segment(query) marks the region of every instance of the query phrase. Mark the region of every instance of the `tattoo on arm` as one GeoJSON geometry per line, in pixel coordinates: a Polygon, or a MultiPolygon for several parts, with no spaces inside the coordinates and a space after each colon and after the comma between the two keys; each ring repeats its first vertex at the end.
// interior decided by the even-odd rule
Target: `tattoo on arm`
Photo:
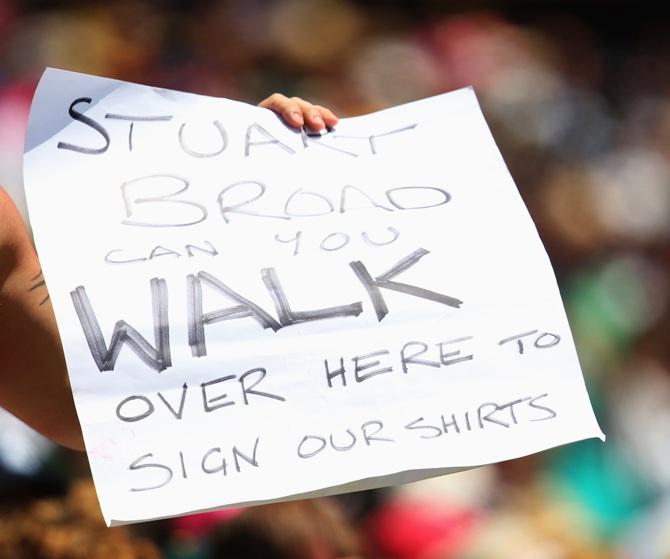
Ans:
{"type": "Polygon", "coordinates": [[[46,292],[46,294],[39,304],[41,306],[49,300],[49,295],[46,291],[46,285],[43,274],[41,269],[38,274],[31,278],[32,286],[28,289],[28,293],[41,288],[45,288],[44,289],[43,293],[46,292]]]}

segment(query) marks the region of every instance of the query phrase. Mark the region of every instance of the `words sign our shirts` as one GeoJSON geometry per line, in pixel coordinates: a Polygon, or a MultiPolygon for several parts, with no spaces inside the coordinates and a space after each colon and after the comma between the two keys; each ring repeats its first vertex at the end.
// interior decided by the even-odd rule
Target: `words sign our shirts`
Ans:
{"type": "Polygon", "coordinates": [[[336,129],[318,136],[291,130],[271,111],[241,103],[50,69],[43,75],[33,102],[26,143],[25,181],[36,242],[58,321],[76,405],[103,514],[112,525],[223,507],[396,484],[520,456],[586,438],[603,437],[593,414],[550,263],[470,88],[339,122],[336,129]]]}

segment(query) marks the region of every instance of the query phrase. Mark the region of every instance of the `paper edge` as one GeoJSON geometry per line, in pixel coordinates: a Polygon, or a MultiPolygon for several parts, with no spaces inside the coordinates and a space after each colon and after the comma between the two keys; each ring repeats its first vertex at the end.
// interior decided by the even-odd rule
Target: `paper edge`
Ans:
{"type": "Polygon", "coordinates": [[[399,471],[382,475],[363,478],[357,480],[305,492],[292,494],[265,500],[241,501],[220,506],[215,506],[203,509],[197,509],[177,514],[169,514],[148,519],[131,519],[125,520],[104,516],[107,527],[111,527],[163,520],[234,508],[243,508],[275,503],[317,498],[396,486],[482,467],[494,465],[503,461],[519,459],[549,450],[592,439],[598,439],[604,444],[606,440],[606,434],[600,432],[567,441],[542,451],[525,452],[505,459],[466,466],[448,466],[436,468],[418,468],[399,471]],[[398,477],[404,478],[400,482],[392,479],[398,477]]]}

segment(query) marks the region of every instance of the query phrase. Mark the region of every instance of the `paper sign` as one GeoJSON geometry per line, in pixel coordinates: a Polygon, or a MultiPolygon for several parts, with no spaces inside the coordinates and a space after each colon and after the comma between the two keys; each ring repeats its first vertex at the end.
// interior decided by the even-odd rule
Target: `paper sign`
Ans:
{"type": "Polygon", "coordinates": [[[481,113],[473,90],[465,89],[356,118],[342,119],[335,129],[318,136],[290,129],[271,111],[241,103],[48,69],[35,94],[27,137],[25,181],[36,242],[56,314],[90,463],[104,516],[113,525],[222,507],[393,484],[520,456],[602,434],[593,415],[550,263],[481,113]]]}

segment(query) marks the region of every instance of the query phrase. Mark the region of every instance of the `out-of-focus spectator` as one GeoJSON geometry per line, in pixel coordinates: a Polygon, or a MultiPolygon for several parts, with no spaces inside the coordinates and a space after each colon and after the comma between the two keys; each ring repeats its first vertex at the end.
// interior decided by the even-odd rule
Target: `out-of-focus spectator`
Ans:
{"type": "MultiPolygon", "coordinates": [[[[346,117],[473,84],[503,154],[542,237],[557,274],[589,390],[608,438],[607,443],[587,442],[487,469],[439,487],[429,482],[376,494],[371,507],[356,510],[356,522],[385,557],[436,557],[460,559],[591,559],[609,557],[670,558],[670,479],[665,462],[670,446],[670,77],[670,20],[650,3],[635,5],[589,1],[577,3],[479,2],[377,2],[357,0],[157,0],[22,2],[0,1],[0,181],[22,206],[20,154],[32,91],[44,66],[50,65],[155,85],[253,101],[278,90],[331,106],[346,117]]],[[[214,521],[217,545],[230,546],[239,538],[262,537],[293,557],[281,541],[303,542],[306,555],[317,542],[356,541],[345,521],[325,505],[301,503],[251,509],[232,518],[206,518],[163,525],[165,542],[189,541],[191,546],[164,546],[169,557],[195,559],[205,552],[202,542],[214,521]]],[[[20,534],[55,534],[54,518],[89,527],[85,516],[54,502],[0,517],[0,541],[15,546],[20,534]]],[[[0,457],[5,466],[44,461],[30,438],[13,437],[12,444],[28,441],[14,456],[0,457]]],[[[14,447],[1,437],[5,456],[14,447]]],[[[354,545],[341,552],[359,553],[354,545]]]]}
{"type": "Polygon", "coordinates": [[[308,500],[287,502],[250,508],[232,519],[223,523],[213,531],[210,537],[210,557],[215,558],[256,559],[351,559],[361,557],[361,546],[356,532],[349,524],[335,502],[325,499],[308,500]]]}
{"type": "Polygon", "coordinates": [[[102,519],[92,483],[88,479],[73,484],[67,496],[61,499],[45,499],[36,501],[20,512],[6,512],[0,515],[0,557],[16,559],[159,559],[160,555],[158,548],[150,540],[133,537],[125,527],[107,528],[102,519]]]}

